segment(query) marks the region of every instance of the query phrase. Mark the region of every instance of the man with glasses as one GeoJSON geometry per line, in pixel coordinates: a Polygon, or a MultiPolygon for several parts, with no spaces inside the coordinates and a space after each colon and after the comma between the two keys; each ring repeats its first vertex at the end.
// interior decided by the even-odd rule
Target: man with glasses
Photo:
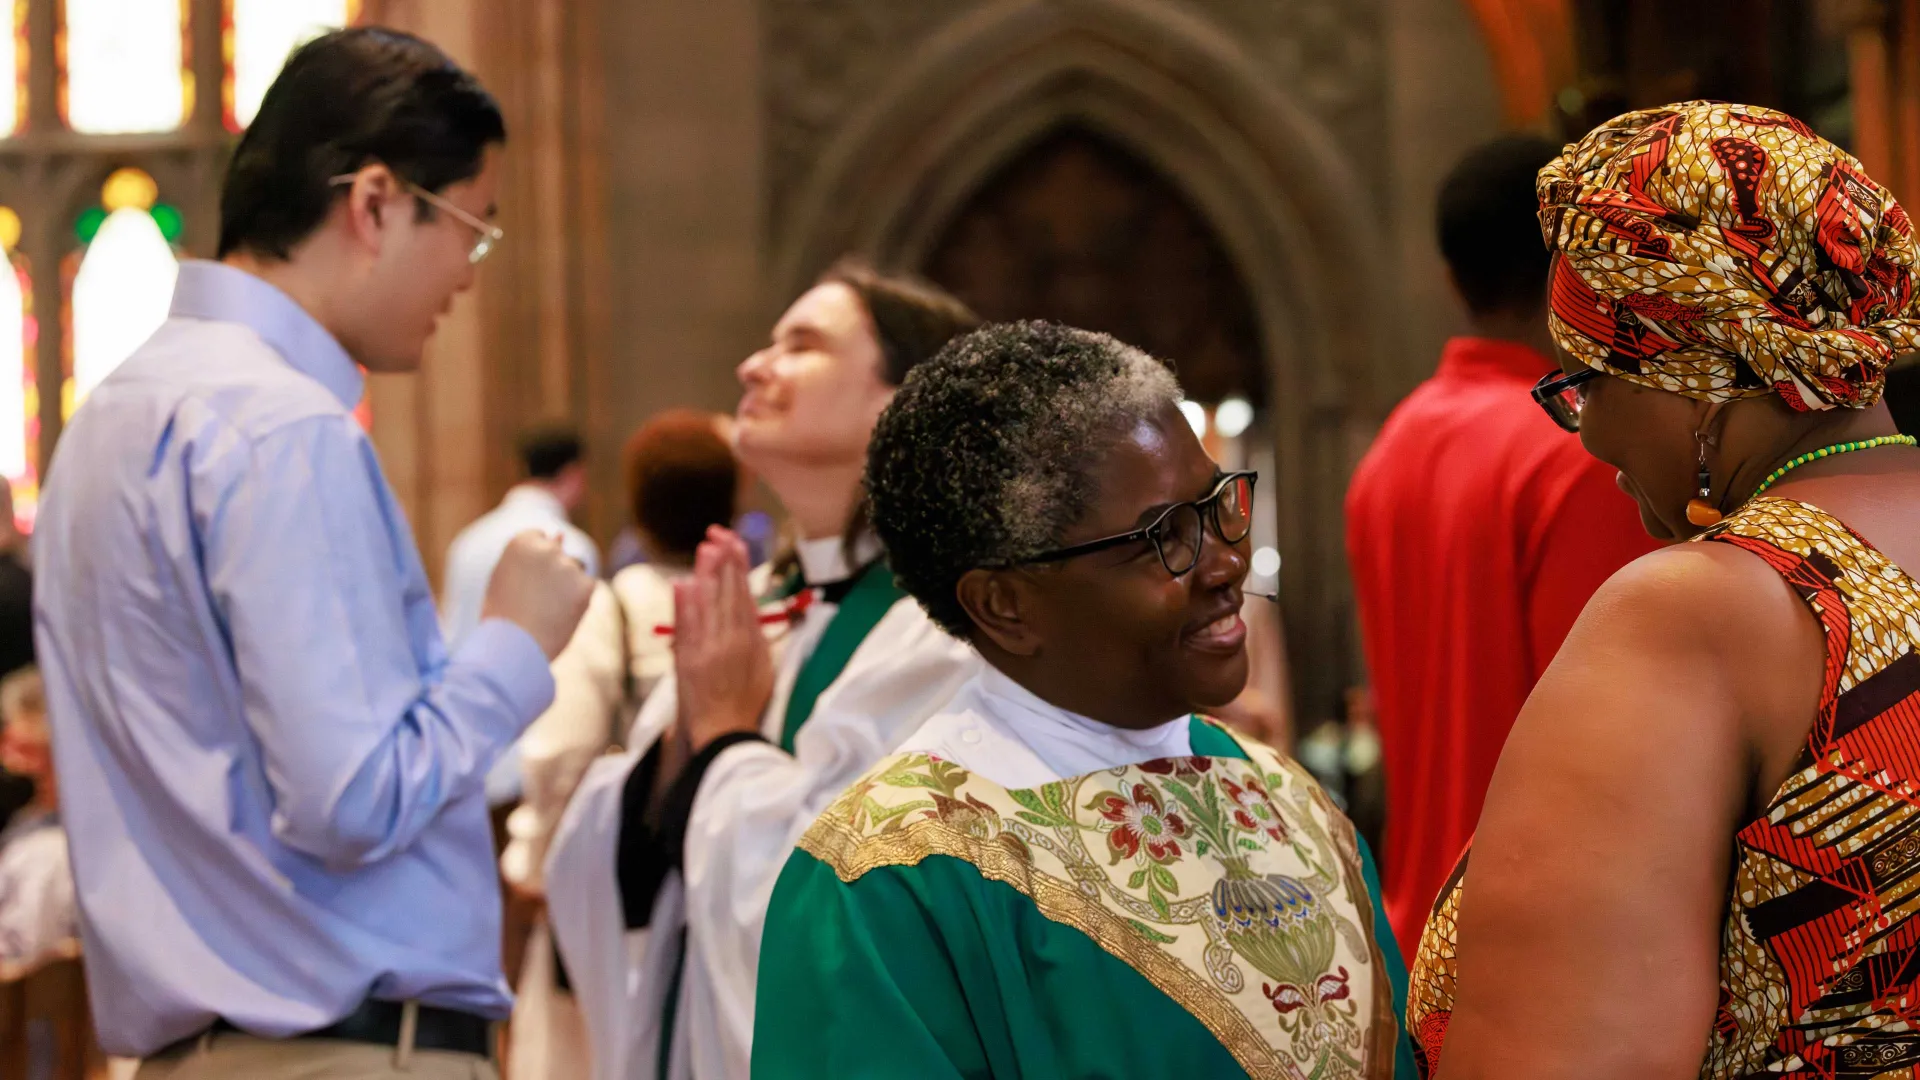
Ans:
{"type": "Polygon", "coordinates": [[[490,222],[505,126],[487,91],[431,44],[391,31],[358,28],[318,38],[292,55],[237,148],[222,187],[219,261],[183,264],[168,322],[93,391],[64,434],[50,471],[35,537],[37,630],[82,920],[94,1019],[106,1051],[144,1058],[141,1077],[491,1077],[492,1028],[511,1008],[500,965],[500,905],[483,784],[490,764],[552,700],[548,662],[567,642],[588,600],[591,581],[551,538],[529,533],[510,542],[488,589],[479,624],[449,656],[411,533],[352,410],[362,394],[362,371],[414,371],[437,322],[502,235],[490,222]]]}
{"type": "Polygon", "coordinates": [[[1546,325],[1547,256],[1535,211],[1534,176],[1560,149],[1547,139],[1525,136],[1501,139],[1467,154],[1441,186],[1437,234],[1451,282],[1467,311],[1470,333],[1447,342],[1437,371],[1393,412],[1354,476],[1346,504],[1348,549],[1383,753],[1387,798],[1386,828],[1381,852],[1387,907],[1399,940],[1411,955],[1432,904],[1475,827],[1495,763],[1519,709],[1590,596],[1610,574],[1653,547],[1630,500],[1615,487],[1613,470],[1588,455],[1567,427],[1580,387],[1548,396],[1555,420],[1528,398],[1537,381],[1559,375],[1546,325]]]}

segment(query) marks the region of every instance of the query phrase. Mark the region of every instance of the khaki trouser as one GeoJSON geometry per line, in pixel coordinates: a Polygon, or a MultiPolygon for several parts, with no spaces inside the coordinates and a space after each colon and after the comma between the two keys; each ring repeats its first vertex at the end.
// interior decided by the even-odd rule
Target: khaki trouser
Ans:
{"type": "Polygon", "coordinates": [[[480,1056],[321,1039],[266,1040],[239,1033],[225,1032],[205,1036],[189,1046],[142,1062],[134,1080],[385,1080],[500,1080],[493,1062],[480,1056]]]}

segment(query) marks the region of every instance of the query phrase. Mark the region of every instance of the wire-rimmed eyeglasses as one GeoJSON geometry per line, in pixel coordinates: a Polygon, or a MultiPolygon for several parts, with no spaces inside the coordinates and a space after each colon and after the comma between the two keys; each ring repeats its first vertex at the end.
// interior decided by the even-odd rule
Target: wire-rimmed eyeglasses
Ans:
{"type": "Polygon", "coordinates": [[[1580,430],[1580,418],[1585,402],[1585,392],[1579,389],[1585,383],[1603,374],[1599,369],[1588,368],[1569,374],[1551,372],[1540,379],[1531,391],[1532,397],[1555,422],[1566,431],[1576,433],[1580,430]]]}
{"type": "MultiPolygon", "coordinates": [[[[414,183],[401,179],[400,183],[407,192],[452,216],[475,231],[477,236],[468,256],[470,264],[477,265],[486,259],[493,249],[504,237],[504,230],[462,209],[448,200],[414,183]]],[[[339,174],[330,178],[330,186],[342,186],[352,184],[358,173],[339,174]]]]}
{"type": "Polygon", "coordinates": [[[1177,578],[1190,570],[1198,563],[1207,521],[1211,521],[1216,535],[1227,544],[1239,543],[1249,534],[1253,513],[1253,487],[1258,474],[1249,470],[1224,474],[1207,497],[1170,506],[1145,527],[1012,561],[1011,566],[1061,561],[1131,543],[1151,542],[1166,570],[1177,578]]]}

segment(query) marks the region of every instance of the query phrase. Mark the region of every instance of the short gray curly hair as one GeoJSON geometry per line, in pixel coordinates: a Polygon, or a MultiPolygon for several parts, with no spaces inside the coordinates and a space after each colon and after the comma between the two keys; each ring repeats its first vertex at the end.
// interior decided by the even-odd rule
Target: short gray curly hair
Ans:
{"type": "Polygon", "coordinates": [[[894,574],[939,625],[957,636],[967,637],[973,625],[954,594],[960,578],[971,569],[1002,565],[1058,547],[1066,531],[1087,516],[1096,494],[1091,471],[1106,450],[1135,425],[1183,398],[1179,383],[1166,363],[1107,335],[1039,321],[990,325],[953,340],[936,358],[914,369],[878,422],[869,449],[866,480],[872,524],[885,545],[894,574]]]}

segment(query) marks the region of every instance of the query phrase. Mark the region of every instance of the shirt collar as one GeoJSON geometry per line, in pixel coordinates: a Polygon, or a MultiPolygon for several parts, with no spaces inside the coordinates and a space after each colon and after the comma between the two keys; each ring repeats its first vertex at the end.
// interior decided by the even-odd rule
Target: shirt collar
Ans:
{"type": "Polygon", "coordinates": [[[171,307],[171,316],[236,323],[249,327],[293,368],[323,384],[346,408],[356,407],[363,393],[364,379],[357,365],[333,336],[289,295],[257,276],[224,264],[202,260],[189,260],[181,263],[171,307]]]}
{"type": "Polygon", "coordinates": [[[838,536],[798,541],[795,545],[795,552],[799,560],[804,581],[809,586],[818,586],[848,579],[858,569],[868,564],[881,553],[881,544],[871,532],[862,532],[855,540],[853,545],[858,565],[850,565],[846,557],[846,545],[843,538],[838,536]]]}
{"type": "MultiPolygon", "coordinates": [[[[1015,715],[1021,739],[1040,749],[1051,743],[1109,759],[1082,771],[1133,763],[1169,755],[1159,752],[1173,743],[1184,744],[1191,718],[1186,714],[1147,729],[1126,729],[1107,724],[1053,705],[991,665],[984,665],[979,677],[981,694],[1005,712],[1015,715]]],[[[1176,748],[1176,757],[1188,751],[1176,748]]]]}
{"type": "Polygon", "coordinates": [[[1556,368],[1555,363],[1535,349],[1519,342],[1500,339],[1463,336],[1450,339],[1444,347],[1439,366],[1441,376],[1470,377],[1500,376],[1535,381],[1556,368]]]}
{"type": "Polygon", "coordinates": [[[563,519],[567,517],[566,511],[558,497],[544,487],[534,483],[523,483],[510,488],[501,502],[503,507],[521,507],[538,512],[543,515],[563,519]]]}

